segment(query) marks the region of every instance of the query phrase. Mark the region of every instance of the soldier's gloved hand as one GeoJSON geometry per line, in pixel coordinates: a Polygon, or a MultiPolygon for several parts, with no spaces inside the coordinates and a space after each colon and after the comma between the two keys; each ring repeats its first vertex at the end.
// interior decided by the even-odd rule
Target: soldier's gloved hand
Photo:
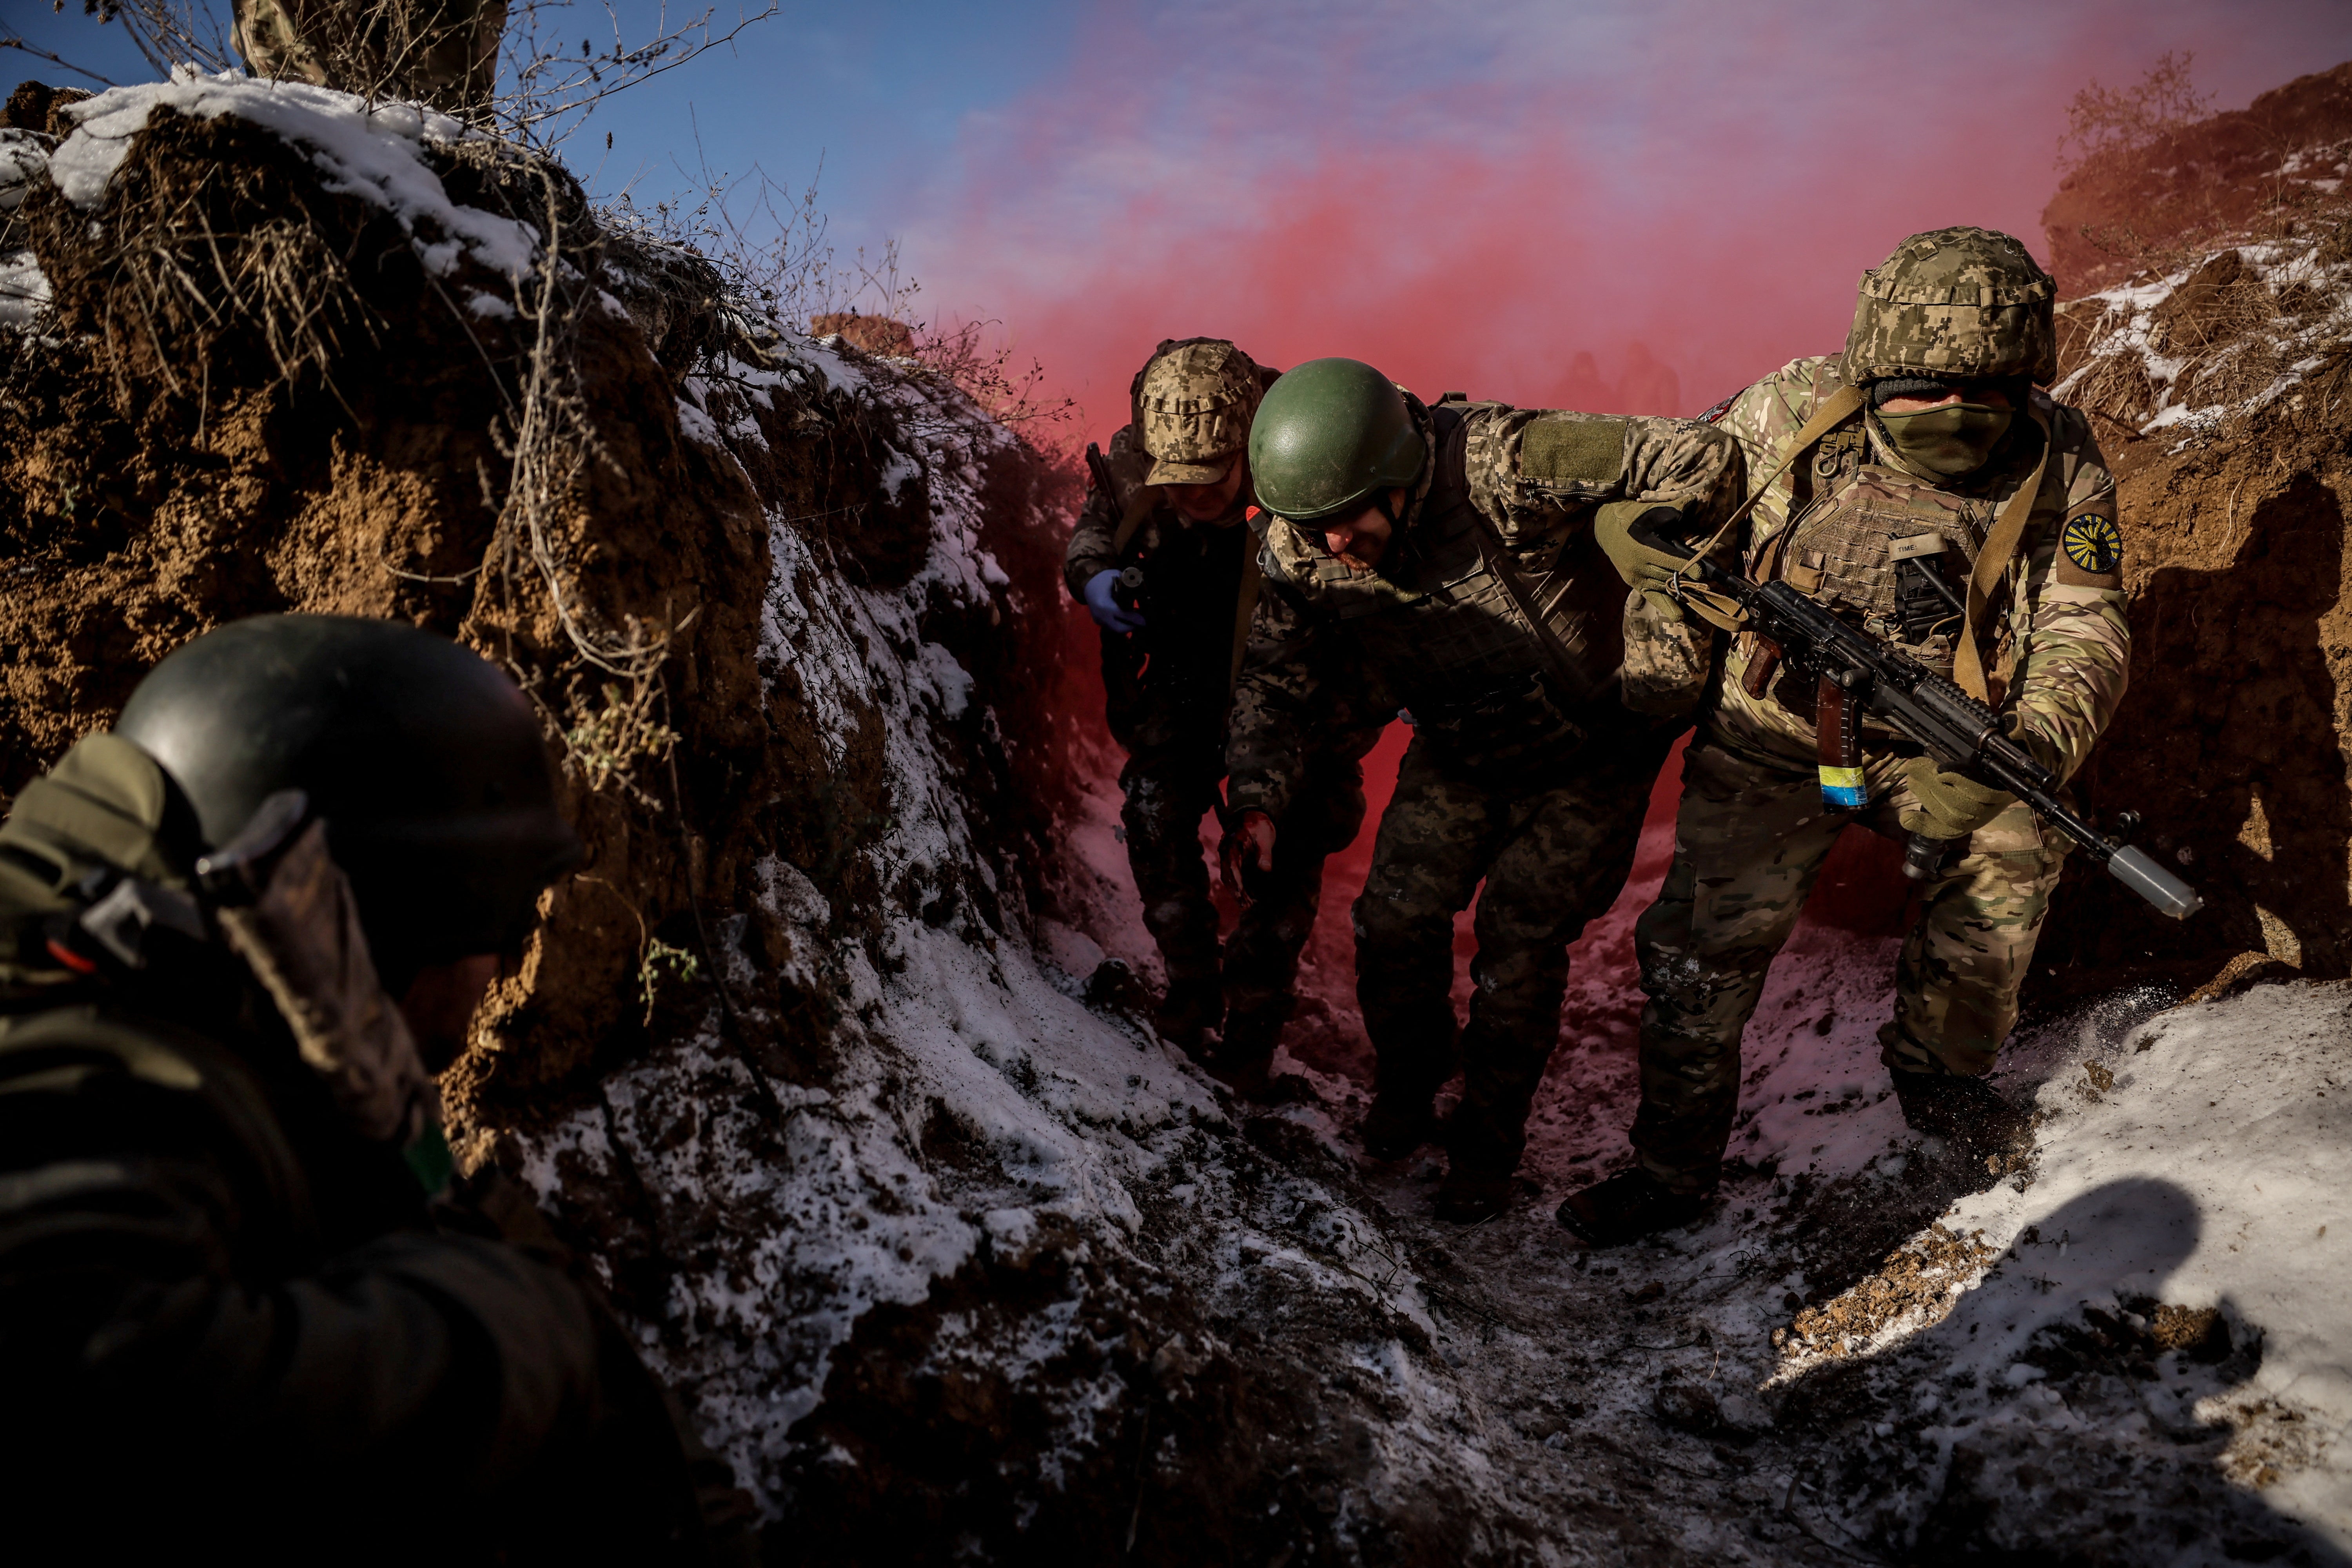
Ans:
{"type": "Polygon", "coordinates": [[[1084,599],[1094,619],[1105,629],[1115,633],[1125,634],[1141,629],[1146,622],[1140,611],[1119,605],[1113,596],[1121,573],[1116,569],[1107,568],[1091,576],[1086,584],[1084,599]]]}
{"type": "Polygon", "coordinates": [[[1261,874],[1272,871],[1276,828],[1272,816],[1262,810],[1245,809],[1236,815],[1220,844],[1221,876],[1228,890],[1245,907],[1254,900],[1247,882],[1252,870],[1261,874]]]}
{"type": "Polygon", "coordinates": [[[1912,759],[1904,769],[1905,781],[1918,804],[1899,813],[1899,822],[1904,830],[1939,839],[1961,839],[1987,825],[2018,798],[2011,793],[1989,787],[1957,773],[1942,771],[1927,757],[1912,759]]]}
{"type": "Polygon", "coordinates": [[[1681,558],[1638,544],[1630,535],[1630,525],[1640,521],[1653,532],[1678,540],[1686,521],[1679,509],[1636,501],[1613,502],[1599,508],[1593,523],[1596,540],[1627,585],[1642,593],[1655,612],[1667,620],[1681,620],[1682,608],[1665,590],[1668,582],[1682,563],[1681,558]]]}

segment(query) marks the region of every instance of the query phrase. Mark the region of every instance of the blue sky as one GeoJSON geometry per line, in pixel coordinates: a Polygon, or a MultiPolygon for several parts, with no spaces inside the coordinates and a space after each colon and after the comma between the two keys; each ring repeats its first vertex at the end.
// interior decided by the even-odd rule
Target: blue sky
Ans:
{"type": "MultiPolygon", "coordinates": [[[[1438,6],[1419,0],[1090,1],[991,5],[792,4],[723,50],[609,100],[565,151],[594,191],[648,202],[757,168],[795,192],[824,164],[819,201],[841,256],[898,237],[929,313],[983,321],[1087,405],[1089,433],[1114,418],[1130,365],[1161,335],[1234,334],[1270,363],[1354,348],[1402,376],[1528,400],[1610,395],[1638,348],[1678,371],[1689,409],[1794,353],[1832,346],[1855,277],[1911,228],[1969,221],[2011,229],[2035,247],[2066,99],[2092,77],[2125,85],[2168,49],[2194,50],[2196,80],[2222,108],[2352,56],[2352,6],[2340,0],[1974,0],[1965,8],[1885,5],[1883,0],[1500,0],[1438,6]]],[[[146,72],[116,31],[34,0],[0,0],[31,40],[124,81],[146,72]]],[[[551,36],[611,37],[603,6],[549,12],[551,36]]],[[[635,43],[659,30],[657,6],[621,0],[621,33],[635,43]]],[[[17,74],[71,79],[20,56],[17,74]]]]}

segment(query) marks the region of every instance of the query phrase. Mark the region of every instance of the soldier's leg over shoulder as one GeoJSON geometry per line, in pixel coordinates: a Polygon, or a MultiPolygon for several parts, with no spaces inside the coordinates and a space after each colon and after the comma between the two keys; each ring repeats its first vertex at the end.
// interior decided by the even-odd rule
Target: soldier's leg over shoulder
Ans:
{"type": "Polygon", "coordinates": [[[1947,866],[1924,892],[1920,915],[1907,936],[1898,967],[1895,1021],[1882,1034],[1887,1065],[1895,1070],[1976,1077],[1989,1072],[2018,1015],[2018,998],[2061,871],[2067,843],[2053,831],[2043,829],[2029,808],[2019,803],[1970,837],[1965,855],[1947,866]]]}

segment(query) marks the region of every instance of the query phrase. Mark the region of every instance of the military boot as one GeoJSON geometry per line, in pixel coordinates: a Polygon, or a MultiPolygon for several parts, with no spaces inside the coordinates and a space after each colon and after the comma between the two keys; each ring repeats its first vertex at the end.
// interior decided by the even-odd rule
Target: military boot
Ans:
{"type": "Polygon", "coordinates": [[[1463,1165],[1458,1162],[1451,1164],[1436,1195],[1433,1210],[1436,1218],[1448,1223],[1468,1225],[1496,1217],[1509,1209],[1513,1184],[1513,1173],[1463,1165]]]}
{"type": "Polygon", "coordinates": [[[1437,1140],[1444,1128],[1432,1105],[1435,1089],[1383,1089],[1376,1093],[1373,1103],[1359,1126],[1359,1135],[1366,1152],[1378,1161],[1390,1162],[1404,1159],[1424,1144],[1437,1140]]]}
{"type": "Polygon", "coordinates": [[[1217,978],[1212,974],[1205,976],[1171,976],[1154,1016],[1155,1026],[1160,1037],[1197,1061],[1203,1061],[1204,1037],[1223,1022],[1223,1004],[1217,978]]]}
{"type": "Polygon", "coordinates": [[[1921,1134],[1943,1138],[1951,1147],[1970,1160],[2004,1157],[2023,1152],[2030,1142],[2031,1121],[2027,1113],[2002,1099],[1982,1078],[1896,1070],[1891,1073],[1895,1091],[1907,1125],[1921,1134]]]}
{"type": "Polygon", "coordinates": [[[1595,1249],[1622,1246],[1666,1230],[1686,1226],[1703,1216],[1715,1200],[1713,1190],[1687,1194],[1676,1193],[1645,1169],[1634,1167],[1570,1194],[1555,1212],[1558,1222],[1595,1249]]]}
{"type": "Polygon", "coordinates": [[[1210,1072],[1244,1099],[1265,1104],[1274,1099],[1271,1061],[1286,1020],[1284,1008],[1240,1009],[1228,1002],[1221,1039],[1209,1062],[1210,1072]]]}

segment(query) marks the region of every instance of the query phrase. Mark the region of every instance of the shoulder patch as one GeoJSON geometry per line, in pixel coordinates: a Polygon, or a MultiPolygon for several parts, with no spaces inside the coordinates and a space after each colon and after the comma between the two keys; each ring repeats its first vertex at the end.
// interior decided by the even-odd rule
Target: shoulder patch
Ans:
{"type": "Polygon", "coordinates": [[[1520,472],[1526,480],[1540,484],[1608,485],[1615,482],[1624,471],[1624,419],[1548,412],[1529,423],[1522,432],[1520,449],[1520,472]]]}
{"type": "Polygon", "coordinates": [[[2061,558],[2057,570],[2057,581],[2063,584],[2107,588],[2119,586],[2124,544],[2117,522],[2101,509],[2080,511],[2064,523],[2059,539],[2061,558]]]}
{"type": "Polygon", "coordinates": [[[1709,425],[1718,424],[1742,394],[1736,392],[1725,397],[1698,415],[1696,422],[1709,425]]]}

